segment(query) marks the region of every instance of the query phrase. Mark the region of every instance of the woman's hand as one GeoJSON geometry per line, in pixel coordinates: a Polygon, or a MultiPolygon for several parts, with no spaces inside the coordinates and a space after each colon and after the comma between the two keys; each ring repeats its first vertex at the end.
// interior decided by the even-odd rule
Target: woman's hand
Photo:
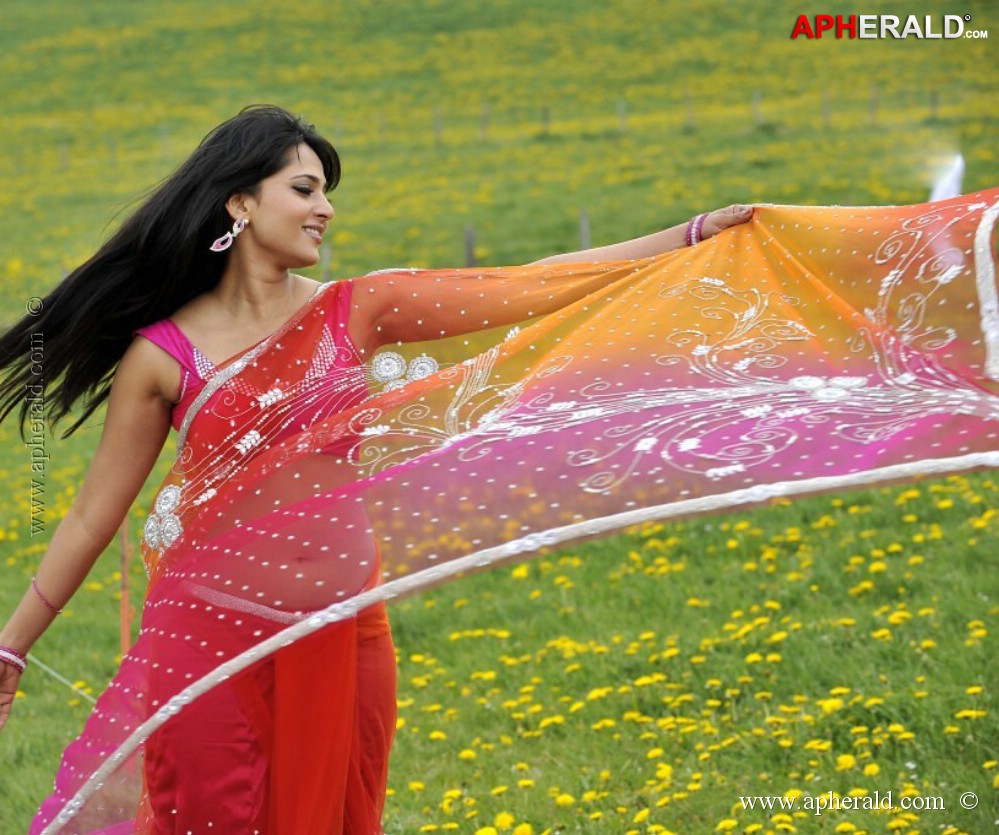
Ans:
{"type": "Polygon", "coordinates": [[[701,231],[701,239],[707,239],[725,229],[746,222],[751,219],[754,207],[740,204],[735,204],[709,213],[705,219],[701,231]]]}
{"type": "Polygon", "coordinates": [[[4,727],[9,717],[16,694],[19,681],[22,673],[15,667],[0,661],[0,731],[4,727]]]}

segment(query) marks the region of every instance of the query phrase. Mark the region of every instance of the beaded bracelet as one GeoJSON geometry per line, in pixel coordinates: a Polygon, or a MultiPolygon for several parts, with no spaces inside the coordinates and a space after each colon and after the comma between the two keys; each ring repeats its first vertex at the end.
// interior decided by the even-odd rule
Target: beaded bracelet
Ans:
{"type": "Polygon", "coordinates": [[[0,646],[0,663],[6,663],[16,668],[23,674],[27,667],[27,660],[24,655],[10,647],[0,646]]]}
{"type": "Polygon", "coordinates": [[[60,615],[63,611],[56,607],[44,594],[40,589],[35,578],[33,576],[31,583],[33,589],[37,595],[49,610],[53,612],[56,615],[60,615]]]}
{"type": "Polygon", "coordinates": [[[693,246],[702,241],[701,233],[704,222],[709,213],[703,213],[696,216],[689,221],[686,228],[686,246],[693,246]]]}

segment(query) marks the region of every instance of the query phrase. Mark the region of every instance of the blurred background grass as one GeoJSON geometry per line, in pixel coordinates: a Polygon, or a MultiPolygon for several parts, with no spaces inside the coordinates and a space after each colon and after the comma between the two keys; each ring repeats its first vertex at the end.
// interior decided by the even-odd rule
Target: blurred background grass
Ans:
{"type": "MultiPolygon", "coordinates": [[[[344,180],[332,197],[339,216],[318,277],[344,277],[391,265],[440,266],[464,263],[466,228],[473,228],[479,263],[518,263],[580,246],[580,215],[586,213],[595,246],[681,222],[695,212],[737,201],[838,204],[909,203],[925,199],[935,171],[958,150],[967,159],[966,192],[995,184],[999,90],[994,43],[999,27],[992,2],[913,2],[880,13],[972,15],[968,28],[991,29],[991,40],[813,41],[788,37],[799,14],[831,11],[779,0],[769,3],[497,0],[493,2],[186,2],[37,0],[5,7],[0,38],[4,130],[0,135],[0,300],[8,322],[94,250],[134,202],[179,163],[207,131],[248,103],[268,101],[303,113],[334,140],[344,157],[344,180]]],[[[882,790],[909,782],[908,762],[919,762],[920,790],[947,792],[959,783],[991,792],[997,739],[995,681],[986,671],[996,613],[991,480],[982,475],[935,488],[979,497],[939,521],[932,554],[922,554],[906,528],[937,512],[933,493],[912,524],[893,515],[901,488],[849,501],[887,515],[877,526],[888,541],[854,554],[848,540],[873,526],[855,525],[817,549],[807,575],[824,591],[785,598],[783,614],[802,623],[793,666],[736,671],[744,656],[694,663],[703,641],[725,633],[731,612],[781,597],[789,580],[780,570],[759,586],[745,580],[742,565],[752,554],[731,555],[716,520],[659,537],[694,537],[681,585],[674,572],[620,574],[630,552],[647,553],[648,535],[588,546],[574,581],[532,600],[519,579],[501,572],[396,608],[404,713],[435,706],[449,713],[446,748],[427,747],[427,722],[401,728],[387,819],[393,831],[477,830],[507,811],[538,831],[711,831],[728,818],[735,794],[831,787],[804,776],[836,774],[836,750],[745,745],[799,695],[817,705],[836,679],[857,694],[874,688],[895,710],[864,719],[873,739],[900,716],[914,737],[875,746],[882,790]],[[774,699],[721,700],[740,743],[734,760],[699,773],[706,751],[661,728],[672,781],[647,773],[650,729],[616,739],[567,714],[538,741],[537,727],[516,719],[492,742],[485,732],[497,722],[493,701],[520,700],[531,679],[501,678],[501,694],[479,694],[481,652],[446,656],[448,630],[524,625],[499,654],[542,657],[559,637],[626,648],[642,634],[646,613],[659,644],[645,653],[608,652],[605,667],[532,674],[558,690],[543,709],[657,672],[682,693],[705,682],[751,676],[756,693],[768,679],[774,699]],[[901,603],[938,612],[933,631],[907,639],[869,638],[901,603]],[[449,675],[415,686],[410,666],[448,656],[449,675]],[[904,542],[904,559],[870,572],[871,549],[904,542]],[[684,673],[662,667],[670,640],[687,647],[684,673]],[[880,584],[854,596],[846,572],[874,573],[880,584]],[[481,744],[512,747],[511,761],[490,761],[481,744]],[[985,715],[954,720],[971,699],[985,715]],[[852,619],[865,627],[836,630],[828,623],[852,619]],[[829,677],[829,645],[836,647],[837,677],[829,677]],[[512,801],[518,778],[536,782],[512,801]],[[706,663],[713,673],[693,681],[691,671],[706,663]],[[461,750],[479,751],[477,760],[459,760],[461,750]],[[583,801],[586,790],[608,795],[583,801]]],[[[45,534],[29,536],[29,457],[11,421],[0,428],[0,613],[12,609],[82,476],[101,427],[99,414],[70,441],[47,440],[45,534]]],[[[79,731],[87,705],[36,671],[29,674],[11,726],[0,738],[0,832],[21,832],[50,784],[61,748],[79,731]]],[[[97,693],[115,669],[117,553],[107,553],[64,619],[36,647],[38,655],[97,693]]],[[[766,542],[823,518],[829,497],[760,512],[747,523],[766,542]]],[[[993,806],[893,824],[895,831],[937,831],[949,824],[977,833],[999,814],[993,806]]],[[[760,827],[887,827],[896,817],[879,816],[760,822],[760,827]]],[[[833,740],[850,736],[853,717],[819,707],[833,740]]],[[[129,519],[136,541],[155,476],[129,519]]],[[[842,2],[835,14],[872,13],[863,3],[842,2]]],[[[656,689],[650,705],[685,716],[656,689]]],[[[142,570],[132,565],[134,596],[141,600],[142,570]]],[[[738,818],[739,831],[753,831],[756,819],[738,818]]]]}

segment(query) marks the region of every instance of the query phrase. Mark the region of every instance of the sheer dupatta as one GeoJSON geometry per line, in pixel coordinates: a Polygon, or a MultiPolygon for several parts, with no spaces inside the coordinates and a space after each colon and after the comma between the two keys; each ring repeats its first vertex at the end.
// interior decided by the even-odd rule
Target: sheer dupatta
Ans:
{"type": "MultiPolygon", "coordinates": [[[[267,658],[291,655],[308,635],[331,635],[368,606],[538,550],[647,521],[722,509],[788,496],[996,464],[999,426],[999,312],[993,239],[999,189],[928,206],[855,208],[760,207],[752,223],[724,232],[704,244],[643,261],[434,271],[388,271],[347,282],[355,313],[394,344],[363,364],[350,342],[314,331],[318,302],[207,388],[183,423],[177,464],[157,495],[143,550],[151,580],[141,636],[77,744],[90,758],[64,761],[63,782],[40,816],[47,822],[68,802],[52,831],[92,832],[135,816],[134,786],[142,745],[221,683],[241,689],[267,658]],[[197,648],[201,664],[188,662],[187,648],[197,648]]],[[[337,683],[301,697],[318,705],[337,683]]]]}

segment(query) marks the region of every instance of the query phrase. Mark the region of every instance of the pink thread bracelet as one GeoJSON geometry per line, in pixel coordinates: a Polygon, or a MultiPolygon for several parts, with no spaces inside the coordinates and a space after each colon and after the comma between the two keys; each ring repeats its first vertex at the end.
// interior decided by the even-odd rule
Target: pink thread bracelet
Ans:
{"type": "Polygon", "coordinates": [[[0,646],[0,662],[6,663],[18,669],[21,673],[25,672],[27,665],[27,660],[24,655],[10,647],[0,646]]]}
{"type": "Polygon", "coordinates": [[[35,578],[33,577],[31,582],[33,590],[45,605],[51,611],[56,615],[62,614],[62,610],[53,605],[40,589],[35,578]]]}

